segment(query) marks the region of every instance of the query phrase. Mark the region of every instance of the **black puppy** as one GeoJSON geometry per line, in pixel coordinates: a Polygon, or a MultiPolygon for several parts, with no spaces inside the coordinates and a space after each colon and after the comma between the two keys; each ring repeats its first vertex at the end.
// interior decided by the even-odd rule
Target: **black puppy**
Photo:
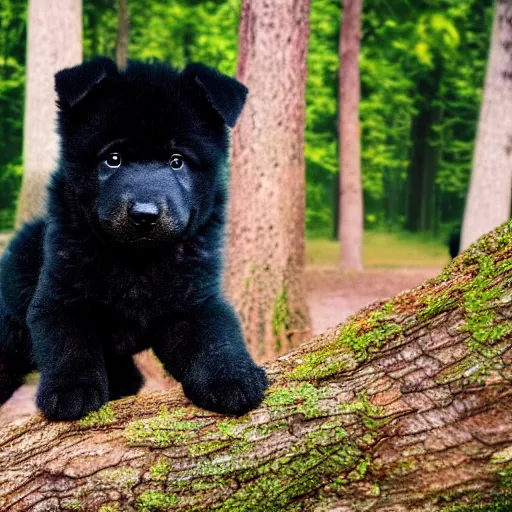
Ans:
{"type": "Polygon", "coordinates": [[[24,227],[12,241],[1,262],[0,335],[0,404],[7,400],[34,367],[42,373],[36,403],[50,420],[72,420],[97,409],[109,400],[136,393],[143,382],[131,356],[151,346],[169,372],[182,384],[185,393],[197,406],[238,416],[258,406],[268,385],[264,370],[254,363],[246,349],[238,319],[221,292],[222,250],[226,199],[229,134],[243,108],[248,89],[234,79],[199,64],[190,64],[181,72],[162,64],[131,63],[121,72],[110,59],[98,58],[56,74],[59,112],[58,124],[61,141],[60,162],[50,184],[47,217],[24,227]]]}

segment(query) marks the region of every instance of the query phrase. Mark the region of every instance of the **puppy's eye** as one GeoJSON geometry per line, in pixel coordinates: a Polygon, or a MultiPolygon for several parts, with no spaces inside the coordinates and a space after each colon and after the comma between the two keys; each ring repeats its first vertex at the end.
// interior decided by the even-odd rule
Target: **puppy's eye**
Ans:
{"type": "Polygon", "coordinates": [[[172,169],[177,170],[181,169],[182,168],[184,164],[184,160],[182,156],[178,154],[174,154],[171,158],[169,162],[170,165],[172,169]]]}
{"type": "Polygon", "coordinates": [[[104,162],[107,166],[112,168],[116,168],[120,167],[122,161],[121,159],[121,155],[118,153],[110,153],[104,162]]]}

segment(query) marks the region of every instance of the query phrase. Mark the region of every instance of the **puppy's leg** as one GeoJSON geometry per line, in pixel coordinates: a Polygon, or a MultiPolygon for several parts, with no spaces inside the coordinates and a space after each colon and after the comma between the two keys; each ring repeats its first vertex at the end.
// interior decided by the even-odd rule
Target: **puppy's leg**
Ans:
{"type": "Polygon", "coordinates": [[[155,352],[169,372],[182,384],[185,395],[197,406],[213,411],[236,415],[242,415],[258,406],[262,401],[268,382],[265,371],[254,363],[246,349],[239,321],[231,306],[223,298],[219,297],[210,300],[188,313],[187,318],[176,324],[161,336],[157,337],[154,347],[155,352]]]}
{"type": "Polygon", "coordinates": [[[113,356],[105,355],[106,367],[109,385],[109,400],[115,400],[124,397],[137,394],[144,383],[144,379],[137,367],[131,355],[117,356],[113,356]]]}
{"type": "Polygon", "coordinates": [[[0,405],[7,401],[17,388],[23,384],[25,376],[35,369],[30,354],[30,347],[28,330],[26,326],[23,322],[14,318],[0,308],[0,405]]]}
{"type": "Polygon", "coordinates": [[[108,401],[108,383],[103,354],[101,347],[99,326],[87,307],[76,305],[72,308],[63,306],[50,300],[41,300],[37,298],[30,306],[27,317],[32,339],[34,356],[38,368],[41,372],[41,378],[37,395],[37,405],[47,418],[53,420],[71,420],[79,418],[99,408],[108,401]]]}

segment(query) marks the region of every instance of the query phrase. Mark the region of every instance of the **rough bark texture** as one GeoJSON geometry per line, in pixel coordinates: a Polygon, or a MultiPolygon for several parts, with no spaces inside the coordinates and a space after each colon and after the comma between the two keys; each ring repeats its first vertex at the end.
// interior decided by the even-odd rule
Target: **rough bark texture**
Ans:
{"type": "Polygon", "coordinates": [[[490,54],[485,82],[484,93],[477,133],[472,174],[464,217],[461,242],[461,250],[465,249],[480,236],[509,219],[511,215],[512,185],[512,0],[497,0],[492,34],[490,54]]]}
{"type": "Polygon", "coordinates": [[[118,67],[122,69],[126,66],[128,54],[129,32],[129,21],[128,0],[119,0],[118,34],[116,44],[116,62],[118,67]]]}
{"type": "Polygon", "coordinates": [[[344,0],[340,41],[339,99],[340,103],[339,129],[340,139],[340,182],[339,237],[341,244],[341,267],[347,271],[359,271],[363,269],[362,249],[363,229],[363,197],[361,176],[359,114],[360,89],[359,59],[361,31],[361,17],[363,0],[344,0]]]}
{"type": "Polygon", "coordinates": [[[261,408],[237,420],[206,412],[188,405],[178,391],[142,395],[112,403],[79,422],[49,424],[38,416],[0,431],[0,508],[11,511],[32,510],[113,510],[332,511],[412,512],[419,511],[511,511],[512,505],[512,223],[483,239],[459,257],[436,278],[385,303],[375,304],[331,332],[317,338],[267,366],[273,383],[261,408]]]}
{"type": "Polygon", "coordinates": [[[248,346],[254,357],[261,360],[271,358],[296,346],[308,335],[310,322],[306,304],[303,271],[305,256],[304,230],[305,214],[305,173],[304,150],[306,60],[309,26],[309,0],[283,0],[276,2],[261,0],[248,0],[243,2],[239,34],[238,79],[249,87],[248,101],[233,137],[231,194],[226,285],[228,293],[241,317],[248,346]]]}
{"type": "Polygon", "coordinates": [[[58,153],[58,140],[56,132],[56,113],[54,85],[54,74],[60,69],[78,64],[82,59],[82,0],[30,0],[28,10],[27,71],[25,107],[23,152],[24,166],[23,181],[17,215],[17,226],[44,212],[46,189],[50,173],[54,170],[58,153]]]}

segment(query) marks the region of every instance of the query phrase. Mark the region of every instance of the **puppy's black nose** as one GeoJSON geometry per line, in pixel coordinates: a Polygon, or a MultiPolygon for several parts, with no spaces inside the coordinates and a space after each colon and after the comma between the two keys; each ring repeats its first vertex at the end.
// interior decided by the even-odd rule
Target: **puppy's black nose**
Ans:
{"type": "Polygon", "coordinates": [[[128,214],[131,222],[138,227],[145,228],[152,226],[156,224],[160,215],[159,209],[157,205],[153,203],[134,203],[129,209],[128,214]]]}

